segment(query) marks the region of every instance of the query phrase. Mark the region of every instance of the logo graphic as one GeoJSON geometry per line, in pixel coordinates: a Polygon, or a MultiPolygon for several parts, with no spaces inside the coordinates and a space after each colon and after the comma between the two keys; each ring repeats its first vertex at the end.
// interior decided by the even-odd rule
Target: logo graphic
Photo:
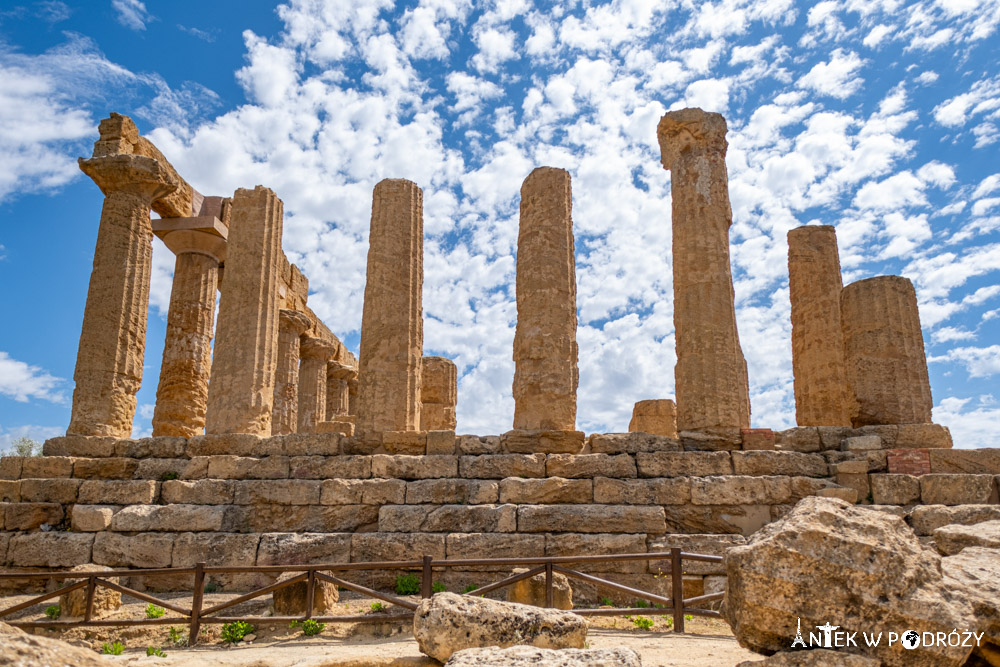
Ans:
{"type": "Polygon", "coordinates": [[[791,646],[792,648],[799,647],[806,648],[806,644],[802,636],[801,629],[801,618],[798,618],[798,625],[796,635],[793,642],[791,646]]]}
{"type": "Polygon", "coordinates": [[[832,635],[834,630],[838,629],[841,626],[831,626],[828,621],[824,626],[814,626],[823,633],[823,648],[832,648],[833,646],[832,635]]]}
{"type": "Polygon", "coordinates": [[[914,649],[920,646],[920,634],[912,629],[904,633],[901,639],[901,642],[906,649],[914,649]]]}

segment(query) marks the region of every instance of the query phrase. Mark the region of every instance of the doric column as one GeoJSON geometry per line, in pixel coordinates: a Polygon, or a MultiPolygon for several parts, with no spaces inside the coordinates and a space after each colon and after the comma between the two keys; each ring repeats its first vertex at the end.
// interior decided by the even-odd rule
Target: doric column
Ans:
{"type": "Polygon", "coordinates": [[[355,416],[355,418],[357,414],[358,396],[358,387],[359,383],[356,377],[347,381],[349,397],[349,401],[348,415],[355,416]]]}
{"type": "Polygon", "coordinates": [[[280,309],[279,316],[278,352],[272,414],[272,435],[283,435],[296,432],[298,421],[298,392],[300,356],[300,337],[311,325],[309,318],[299,311],[280,309]]]}
{"type": "Polygon", "coordinates": [[[327,362],[337,353],[337,346],[321,338],[305,336],[301,339],[300,348],[301,363],[299,373],[297,433],[314,433],[318,423],[326,420],[325,414],[326,408],[327,362]]]}
{"type": "Polygon", "coordinates": [[[278,275],[282,252],[283,203],[269,188],[258,186],[254,190],[238,189],[233,197],[225,273],[220,299],[218,323],[209,390],[206,432],[211,434],[230,433],[246,433],[269,437],[271,430],[272,406],[277,358],[278,318],[278,275]]]}
{"type": "Polygon", "coordinates": [[[628,428],[629,432],[639,432],[665,436],[674,438],[678,438],[676,411],[676,405],[674,401],[669,399],[653,399],[635,402],[633,412],[628,428]]]}
{"type": "Polygon", "coordinates": [[[676,354],[675,385],[678,430],[724,431],[731,434],[749,426],[750,409],[747,370],[737,330],[729,252],[729,229],[732,220],[725,160],[727,125],[722,115],[695,109],[685,109],[665,114],[657,127],[663,167],[671,172],[674,317],[676,354]]]}
{"type": "Polygon", "coordinates": [[[329,361],[327,367],[326,421],[333,421],[337,418],[346,416],[350,414],[349,395],[349,381],[357,378],[357,368],[335,361],[329,361]]]}
{"type": "Polygon", "coordinates": [[[450,359],[436,356],[428,356],[422,358],[421,379],[421,431],[444,430],[454,431],[456,427],[457,378],[457,368],[450,359]]]}
{"type": "Polygon", "coordinates": [[[412,182],[401,179],[385,179],[374,187],[360,347],[357,427],[360,434],[393,431],[416,431],[420,423],[420,365],[422,353],[422,287],[423,273],[422,190],[412,182]]]}
{"type": "Polygon", "coordinates": [[[98,233],[74,376],[75,384],[69,433],[80,435],[130,437],[136,406],[136,394],[141,384],[145,348],[152,247],[150,208],[153,200],[175,191],[178,183],[157,160],[137,155],[112,155],[79,160],[80,167],[99,186],[105,196],[98,233]]]}
{"type": "Polygon", "coordinates": [[[880,276],[852,283],[843,289],[840,302],[844,341],[844,352],[847,381],[854,403],[852,414],[852,426],[890,424],[931,423],[932,399],[915,290],[909,279],[899,276],[880,276]]]}
{"type": "Polygon", "coordinates": [[[840,305],[842,282],[835,228],[831,226],[804,226],[788,231],[788,261],[792,330],[792,352],[796,419],[798,426],[850,426],[850,413],[844,363],[840,305]]]}
{"type": "Polygon", "coordinates": [[[513,351],[515,369],[513,388],[515,409],[513,425],[515,429],[533,430],[546,429],[573,431],[575,427],[578,366],[575,261],[571,212],[572,204],[570,174],[562,169],[541,167],[534,170],[522,183],[516,275],[517,320],[513,351]]]}

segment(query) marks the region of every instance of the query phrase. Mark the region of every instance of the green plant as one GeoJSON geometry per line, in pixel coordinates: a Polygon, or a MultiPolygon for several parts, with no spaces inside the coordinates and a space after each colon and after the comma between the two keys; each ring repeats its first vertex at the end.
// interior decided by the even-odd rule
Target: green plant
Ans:
{"type": "Polygon", "coordinates": [[[59,618],[61,614],[61,607],[58,605],[51,605],[46,608],[44,612],[45,616],[52,620],[55,620],[59,618]]]}
{"type": "Polygon", "coordinates": [[[470,584],[463,589],[463,593],[466,594],[470,593],[478,589],[478,585],[474,584],[470,584]]]}
{"type": "Polygon", "coordinates": [[[432,582],[432,593],[439,593],[446,592],[447,588],[443,583],[439,582],[432,582]]]}
{"type": "Polygon", "coordinates": [[[11,450],[15,456],[22,457],[31,457],[41,455],[41,446],[36,440],[23,436],[16,439],[11,442],[11,450]]]}
{"type": "Polygon", "coordinates": [[[159,647],[148,646],[146,650],[146,655],[149,656],[162,657],[166,657],[166,655],[159,647]]]}
{"type": "Polygon", "coordinates": [[[107,655],[119,655],[123,654],[125,646],[121,641],[116,641],[110,644],[106,642],[103,643],[101,653],[107,655]]]}
{"type": "Polygon", "coordinates": [[[640,608],[649,608],[650,606],[649,602],[643,599],[638,599],[635,603],[635,607],[640,608]]]}
{"type": "Polygon", "coordinates": [[[304,635],[309,636],[317,635],[324,630],[326,624],[317,622],[313,619],[307,619],[302,624],[302,630],[304,635]]]}
{"type": "Polygon", "coordinates": [[[213,582],[210,582],[205,584],[203,591],[207,594],[215,593],[219,591],[220,589],[219,585],[213,582]]]}
{"type": "Polygon", "coordinates": [[[381,602],[373,602],[370,606],[371,611],[378,613],[386,610],[385,605],[381,602]]]}
{"type": "Polygon", "coordinates": [[[222,628],[221,637],[224,642],[231,643],[236,643],[242,641],[245,636],[254,632],[255,627],[243,621],[236,621],[224,624],[222,628]]]}
{"type": "Polygon", "coordinates": [[[145,611],[146,617],[152,619],[159,618],[163,617],[165,613],[165,609],[151,603],[146,605],[145,611]]]}
{"type": "Polygon", "coordinates": [[[653,619],[647,617],[641,616],[636,616],[631,619],[632,623],[636,628],[644,630],[651,630],[654,624],[653,619]]]}
{"type": "Polygon", "coordinates": [[[168,632],[171,642],[175,645],[180,645],[186,642],[186,638],[179,628],[174,627],[170,626],[168,632]]]}
{"type": "Polygon", "coordinates": [[[601,597],[600,602],[602,606],[614,606],[614,604],[613,600],[609,597],[601,597]]]}
{"type": "Polygon", "coordinates": [[[673,618],[668,616],[665,620],[665,621],[667,628],[671,628],[673,625],[673,618]]]}
{"type": "Polygon", "coordinates": [[[684,619],[688,621],[690,621],[694,619],[693,615],[687,614],[688,615],[684,615],[684,619]]]}
{"type": "Polygon", "coordinates": [[[161,477],[161,481],[166,481],[175,480],[179,478],[179,474],[175,471],[169,471],[164,473],[163,473],[161,477]]]}
{"type": "Polygon", "coordinates": [[[415,595],[420,593],[421,583],[420,578],[414,574],[405,574],[396,576],[395,591],[398,595],[415,595]]]}

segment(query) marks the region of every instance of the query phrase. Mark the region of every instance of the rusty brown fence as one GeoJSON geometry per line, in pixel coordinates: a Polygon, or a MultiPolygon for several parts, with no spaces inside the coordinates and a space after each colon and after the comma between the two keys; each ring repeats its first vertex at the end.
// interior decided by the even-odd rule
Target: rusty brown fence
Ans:
{"type": "Polygon", "coordinates": [[[528,566],[527,570],[464,594],[481,596],[539,574],[545,575],[546,607],[552,607],[554,594],[553,580],[556,573],[653,603],[649,607],[576,609],[571,612],[582,615],[673,615],[673,631],[684,633],[685,614],[720,618],[720,613],[700,606],[724,598],[722,592],[683,598],[683,561],[722,562],[722,556],[688,553],[674,547],[670,552],[524,558],[434,560],[430,555],[418,560],[401,561],[231,567],[211,567],[199,562],[195,567],[84,572],[0,573],[0,580],[52,580],[70,583],[21,603],[0,610],[0,619],[46,601],[85,587],[87,591],[85,616],[78,620],[10,621],[9,625],[22,628],[48,627],[172,625],[185,620],[189,626],[189,643],[196,644],[202,624],[222,624],[234,622],[284,622],[312,620],[325,623],[354,622],[370,623],[411,619],[418,605],[413,601],[351,582],[333,574],[362,570],[368,571],[399,570],[421,572],[421,598],[432,596],[433,571],[461,567],[528,566]],[[671,596],[667,597],[627,586],[566,567],[578,563],[670,560],[671,596]],[[313,609],[317,582],[325,582],[405,609],[408,613],[328,616],[313,616],[313,609]],[[299,582],[307,583],[306,614],[299,616],[224,616],[219,612],[299,582]],[[182,618],[158,618],[103,620],[93,618],[95,591],[100,586],[180,614],[182,618]],[[255,573],[279,575],[297,571],[295,576],[249,592],[224,602],[206,607],[203,599],[206,575],[255,573]],[[120,577],[175,577],[193,575],[191,608],[187,608],[111,581],[120,577]]]}

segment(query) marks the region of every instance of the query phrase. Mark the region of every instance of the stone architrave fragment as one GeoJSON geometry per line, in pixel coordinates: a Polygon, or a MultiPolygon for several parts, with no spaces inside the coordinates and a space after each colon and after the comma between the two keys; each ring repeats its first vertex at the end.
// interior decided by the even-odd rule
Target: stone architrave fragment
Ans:
{"type": "Polygon", "coordinates": [[[575,258],[571,211],[572,207],[571,180],[567,170],[539,166],[522,183],[516,278],[517,319],[513,350],[515,369],[513,392],[515,404],[514,429],[531,430],[575,430],[578,365],[575,258]]]}
{"type": "Polygon", "coordinates": [[[854,427],[869,425],[931,423],[932,400],[915,290],[909,279],[899,276],[880,276],[852,283],[844,288],[840,299],[844,341],[846,372],[850,396],[854,399],[851,420],[854,427]]]}
{"type": "Polygon", "coordinates": [[[453,361],[443,357],[429,356],[422,359],[421,380],[421,431],[435,431],[440,430],[453,431],[456,427],[457,380],[457,369],[453,361]]]}
{"type": "Polygon", "coordinates": [[[329,361],[327,367],[326,420],[332,421],[350,414],[349,387],[349,382],[357,378],[357,369],[349,365],[334,361],[329,361]]]}
{"type": "Polygon", "coordinates": [[[420,425],[420,368],[423,344],[422,291],[423,270],[422,191],[416,184],[404,179],[385,179],[374,187],[360,349],[358,385],[357,430],[360,434],[394,431],[417,431],[420,425]]]}
{"type": "Polygon", "coordinates": [[[814,225],[796,228],[788,232],[788,262],[792,328],[792,350],[797,426],[850,426],[850,413],[845,368],[840,306],[842,283],[835,227],[814,225]]]}
{"type": "Polygon", "coordinates": [[[303,337],[300,344],[301,365],[299,371],[297,433],[310,433],[315,432],[317,424],[326,420],[327,364],[337,351],[337,346],[323,339],[315,337],[303,337]]]}
{"type": "Polygon", "coordinates": [[[304,314],[293,310],[280,309],[279,316],[278,355],[276,370],[272,415],[272,435],[284,435],[296,432],[298,421],[300,346],[300,337],[310,326],[310,319],[304,314]]]}
{"type": "Polygon", "coordinates": [[[139,155],[111,155],[79,160],[80,168],[95,181],[105,196],[98,233],[74,376],[75,386],[68,434],[93,436],[130,437],[136,406],[136,394],[141,384],[145,350],[152,249],[150,210],[152,201],[174,191],[179,184],[157,160],[139,155]]]}
{"type": "Polygon", "coordinates": [[[242,433],[270,436],[278,342],[279,308],[278,282],[282,251],[283,204],[272,190],[258,185],[254,190],[238,189],[233,198],[225,274],[220,300],[217,333],[210,381],[206,430],[207,434],[242,433]]]}
{"type": "Polygon", "coordinates": [[[675,368],[675,388],[677,408],[677,427],[679,431],[722,431],[738,436],[740,429],[749,427],[750,408],[747,369],[737,330],[729,252],[729,230],[732,220],[725,160],[727,125],[722,115],[689,108],[666,113],[660,120],[657,131],[663,166],[671,172],[674,314],[677,360],[675,368]]]}
{"type": "Polygon", "coordinates": [[[629,425],[629,432],[635,432],[646,433],[674,438],[678,438],[676,405],[674,401],[669,399],[640,400],[634,404],[633,413],[629,425]]]}

